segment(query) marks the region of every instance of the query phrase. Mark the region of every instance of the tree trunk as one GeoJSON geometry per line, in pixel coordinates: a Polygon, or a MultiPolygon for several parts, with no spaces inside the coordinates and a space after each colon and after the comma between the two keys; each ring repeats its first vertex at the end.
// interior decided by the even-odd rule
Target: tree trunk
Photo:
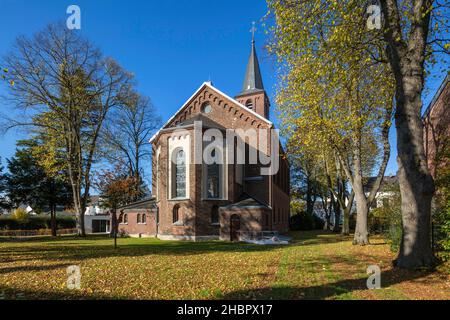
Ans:
{"type": "Polygon", "coordinates": [[[362,189],[362,184],[360,188],[355,188],[355,192],[357,212],[356,225],[353,243],[355,245],[360,245],[364,246],[369,244],[368,223],[368,210],[367,201],[363,190],[356,190],[358,189],[362,189]]]}
{"type": "Polygon", "coordinates": [[[51,206],[51,231],[52,237],[56,237],[57,236],[57,232],[56,215],[56,206],[57,205],[53,204],[51,206]]]}
{"type": "Polygon", "coordinates": [[[306,209],[308,215],[312,215],[314,210],[314,205],[315,201],[313,198],[313,191],[311,179],[308,176],[307,180],[307,184],[306,201],[307,208],[306,209]]]}
{"type": "Polygon", "coordinates": [[[341,233],[343,235],[349,235],[350,233],[349,223],[350,215],[350,208],[348,207],[344,209],[343,214],[343,223],[341,233]]]}
{"type": "Polygon", "coordinates": [[[395,261],[396,266],[406,268],[433,267],[434,261],[431,244],[431,203],[434,191],[434,183],[427,166],[423,144],[423,125],[420,118],[420,112],[422,105],[420,91],[422,86],[418,77],[411,76],[404,79],[404,94],[400,93],[397,98],[396,125],[397,133],[398,161],[399,170],[398,174],[400,186],[403,232],[399,255],[395,261]]]}
{"type": "Polygon", "coordinates": [[[112,213],[111,221],[112,223],[110,235],[114,238],[114,247],[116,250],[117,246],[117,239],[118,229],[117,216],[116,209],[113,209],[111,215],[112,213]]]}
{"type": "MultiPolygon", "coordinates": [[[[343,210],[343,225],[342,232],[341,230],[342,235],[349,235],[350,233],[350,229],[349,225],[350,219],[350,215],[353,205],[355,195],[354,191],[352,191],[348,199],[348,201],[346,205],[343,210]]],[[[345,203],[345,198],[344,196],[343,202],[345,203]]]]}
{"type": "Polygon", "coordinates": [[[334,201],[333,199],[334,215],[334,220],[335,222],[332,231],[338,233],[340,232],[340,223],[341,211],[341,207],[338,201],[334,201]]]}
{"type": "Polygon", "coordinates": [[[361,172],[359,169],[360,167],[358,163],[354,164],[358,169],[355,173],[355,177],[353,183],[353,190],[355,194],[356,206],[357,212],[355,233],[353,243],[355,245],[360,245],[364,246],[369,244],[368,221],[368,204],[363,185],[361,172]]]}
{"type": "Polygon", "coordinates": [[[421,119],[422,102],[421,98],[424,87],[425,69],[425,58],[430,28],[432,1],[421,1],[414,2],[410,29],[408,33],[403,30],[397,1],[391,0],[384,0],[380,2],[385,20],[384,36],[388,47],[388,57],[396,82],[396,109],[395,116],[397,137],[398,161],[399,169],[398,173],[401,197],[401,205],[403,228],[402,239],[399,254],[394,264],[399,267],[413,269],[424,267],[433,267],[435,260],[432,252],[430,235],[431,221],[431,203],[434,192],[434,183],[427,166],[423,143],[423,125],[421,119]],[[409,39],[403,38],[409,35],[409,39]]]}

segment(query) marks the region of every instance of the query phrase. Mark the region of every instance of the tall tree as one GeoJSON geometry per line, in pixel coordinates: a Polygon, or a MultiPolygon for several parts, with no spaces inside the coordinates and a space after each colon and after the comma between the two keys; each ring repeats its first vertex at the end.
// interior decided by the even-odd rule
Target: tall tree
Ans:
{"type": "Polygon", "coordinates": [[[390,154],[390,149],[388,137],[393,107],[393,84],[388,66],[377,62],[368,52],[365,42],[372,42],[371,54],[378,58],[383,57],[383,52],[380,48],[380,41],[374,42],[361,27],[365,25],[365,7],[359,7],[357,1],[308,1],[290,2],[275,0],[269,2],[269,7],[275,15],[276,23],[273,32],[273,40],[269,49],[278,56],[281,67],[280,89],[277,98],[281,111],[284,126],[291,130],[294,140],[319,148],[328,145],[335,155],[354,193],[357,207],[357,221],[354,243],[362,245],[368,244],[368,212],[383,178],[390,154]],[[377,180],[368,196],[364,189],[364,177],[372,171],[377,164],[377,180]]]}
{"type": "Polygon", "coordinates": [[[67,206],[71,204],[70,185],[57,177],[47,175],[43,167],[38,164],[38,160],[33,155],[32,148],[36,146],[36,142],[32,140],[24,140],[18,142],[18,147],[14,156],[8,160],[8,174],[6,174],[6,188],[7,196],[15,207],[17,207],[23,204],[30,205],[35,211],[42,212],[47,208],[50,211],[52,235],[57,236],[56,213],[56,205],[67,206]]]}
{"type": "Polygon", "coordinates": [[[4,170],[4,166],[3,168],[1,157],[0,158],[0,209],[5,209],[9,207],[9,202],[6,197],[5,193],[6,189],[6,176],[3,171],[4,170]]]}
{"type": "Polygon", "coordinates": [[[15,85],[10,88],[10,100],[22,111],[33,110],[35,114],[46,114],[51,121],[42,121],[42,117],[35,117],[29,122],[9,118],[7,128],[22,125],[29,125],[35,128],[44,128],[50,135],[51,139],[58,139],[64,145],[65,155],[72,191],[74,207],[77,214],[77,227],[80,235],[85,237],[84,214],[91,186],[91,172],[98,150],[98,141],[107,115],[114,108],[120,106],[130,91],[132,75],[121,68],[113,59],[103,57],[97,48],[75,31],[69,30],[63,25],[56,24],[47,26],[44,31],[36,33],[33,38],[19,37],[14,46],[14,50],[4,58],[4,64],[9,70],[8,78],[14,81],[15,85]]]}
{"type": "Polygon", "coordinates": [[[450,40],[448,34],[449,23],[448,16],[450,5],[444,1],[422,0],[405,1],[399,0],[380,0],[384,21],[383,35],[387,46],[388,52],[387,58],[392,68],[396,86],[396,102],[395,121],[397,134],[398,164],[398,172],[402,205],[403,234],[399,254],[396,260],[396,266],[408,268],[431,267],[434,262],[430,239],[431,203],[434,191],[434,183],[426,163],[423,141],[423,124],[421,120],[422,100],[422,95],[426,73],[425,67],[427,59],[433,60],[433,52],[450,53],[450,40]]]}
{"type": "Polygon", "coordinates": [[[154,131],[160,127],[161,120],[149,98],[141,96],[137,93],[132,93],[127,98],[121,107],[116,109],[108,116],[102,136],[103,155],[114,165],[124,161],[130,177],[134,177],[135,184],[135,202],[146,195],[146,189],[144,185],[144,175],[145,177],[144,163],[150,159],[151,153],[151,146],[149,141],[154,131]]]}

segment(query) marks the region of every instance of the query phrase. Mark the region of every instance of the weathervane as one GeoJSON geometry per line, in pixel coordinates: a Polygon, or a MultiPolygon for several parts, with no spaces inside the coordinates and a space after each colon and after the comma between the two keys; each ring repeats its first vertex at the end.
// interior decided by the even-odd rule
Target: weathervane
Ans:
{"type": "Polygon", "coordinates": [[[255,35],[256,29],[257,31],[255,24],[256,26],[256,22],[254,20],[252,23],[252,27],[250,31],[251,33],[252,31],[252,43],[256,42],[255,41],[255,35]]]}

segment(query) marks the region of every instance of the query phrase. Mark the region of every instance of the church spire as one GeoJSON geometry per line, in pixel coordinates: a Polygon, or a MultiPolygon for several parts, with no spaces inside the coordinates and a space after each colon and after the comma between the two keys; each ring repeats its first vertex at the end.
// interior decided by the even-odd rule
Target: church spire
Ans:
{"type": "Polygon", "coordinates": [[[254,39],[256,29],[254,21],[251,31],[252,35],[251,51],[248,63],[244,81],[243,88],[241,95],[259,91],[264,90],[259,64],[255,47],[255,37],[254,39]]]}

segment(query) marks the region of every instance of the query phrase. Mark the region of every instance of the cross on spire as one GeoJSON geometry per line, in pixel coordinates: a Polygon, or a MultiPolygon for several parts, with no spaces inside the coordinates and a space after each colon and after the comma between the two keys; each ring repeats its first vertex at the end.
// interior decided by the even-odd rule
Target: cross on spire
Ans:
{"type": "Polygon", "coordinates": [[[252,23],[252,29],[251,27],[250,31],[252,34],[252,43],[256,42],[255,41],[255,37],[254,39],[255,33],[257,30],[256,25],[255,27],[256,23],[254,20],[252,23]]]}
{"type": "Polygon", "coordinates": [[[252,27],[250,31],[252,34],[252,38],[251,51],[247,67],[243,88],[241,94],[247,94],[253,92],[264,91],[264,89],[258,60],[255,46],[255,42],[256,22],[252,22],[252,27]]]}

